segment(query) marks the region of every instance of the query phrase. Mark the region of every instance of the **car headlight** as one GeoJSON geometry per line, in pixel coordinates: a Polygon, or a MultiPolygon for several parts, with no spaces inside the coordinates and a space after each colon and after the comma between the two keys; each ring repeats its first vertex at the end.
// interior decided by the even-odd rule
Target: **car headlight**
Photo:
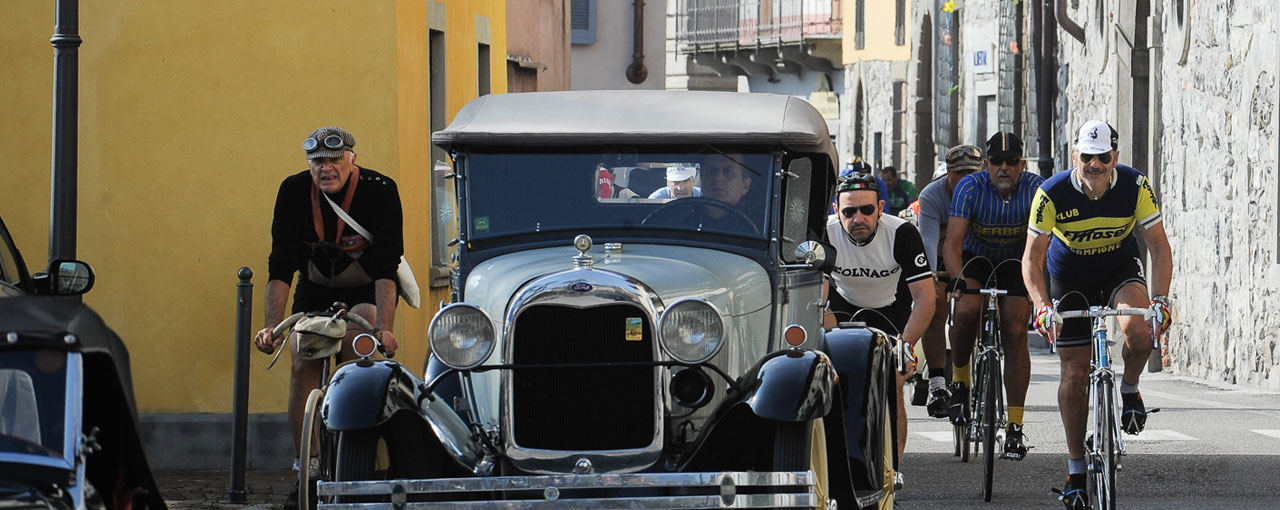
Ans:
{"type": "Polygon", "coordinates": [[[722,347],[724,338],[724,327],[719,313],[708,302],[698,299],[690,299],[677,302],[665,310],[659,320],[660,340],[665,350],[674,358],[684,363],[700,363],[713,357],[722,347]]]}
{"type": "Polygon", "coordinates": [[[463,370],[473,368],[484,362],[492,353],[495,343],[495,332],[488,315],[476,306],[464,303],[455,303],[444,308],[433,318],[428,331],[429,343],[433,353],[446,365],[452,368],[463,370]]]}

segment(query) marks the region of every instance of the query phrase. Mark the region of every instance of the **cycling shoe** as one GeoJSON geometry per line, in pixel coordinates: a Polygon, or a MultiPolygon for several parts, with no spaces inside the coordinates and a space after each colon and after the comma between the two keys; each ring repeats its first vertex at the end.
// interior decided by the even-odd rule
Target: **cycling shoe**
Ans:
{"type": "Polygon", "coordinates": [[[1124,432],[1131,435],[1135,435],[1141,432],[1145,427],[1147,413],[1140,393],[1121,393],[1123,409],[1121,417],[1121,425],[1124,432]]]}

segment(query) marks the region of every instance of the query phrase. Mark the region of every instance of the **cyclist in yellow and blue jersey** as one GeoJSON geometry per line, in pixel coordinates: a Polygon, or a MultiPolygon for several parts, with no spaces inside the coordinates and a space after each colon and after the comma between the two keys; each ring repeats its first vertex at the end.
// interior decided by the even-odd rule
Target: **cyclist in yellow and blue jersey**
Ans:
{"type": "Polygon", "coordinates": [[[943,257],[953,283],[950,289],[957,301],[950,337],[953,354],[952,398],[949,413],[953,423],[961,424],[968,416],[970,377],[970,361],[983,308],[983,296],[959,294],[958,289],[988,287],[989,282],[1009,293],[1000,299],[1000,324],[1004,353],[1004,382],[1009,407],[1003,457],[1020,461],[1026,454],[1023,430],[1024,403],[1030,379],[1030,358],[1027,345],[1027,324],[1031,310],[1022,276],[1021,264],[1032,200],[1044,179],[1026,170],[1021,140],[1013,133],[997,132],[986,143],[985,171],[972,174],[959,181],[952,200],[943,257]]]}
{"type": "MultiPolygon", "coordinates": [[[[1034,197],[1022,270],[1036,313],[1036,326],[1051,342],[1056,341],[1061,361],[1061,379],[1058,398],[1069,454],[1067,486],[1061,499],[1070,510],[1090,507],[1085,491],[1086,467],[1084,441],[1089,404],[1085,393],[1089,382],[1091,356],[1089,320],[1080,318],[1063,325],[1052,300],[1060,310],[1078,310],[1092,306],[1110,306],[1117,309],[1150,307],[1156,315],[1157,336],[1171,324],[1171,300],[1167,299],[1172,271],[1171,249],[1163,227],[1160,209],[1148,179],[1134,168],[1118,164],[1118,135],[1108,123],[1091,119],[1080,128],[1075,147],[1076,168],[1048,178],[1034,197]],[[1141,232],[1151,259],[1151,275],[1148,283],[1134,233],[1141,232]],[[1046,284],[1043,273],[1047,263],[1050,280],[1046,284]]],[[[1138,381],[1152,350],[1150,329],[1140,316],[1117,317],[1125,336],[1123,377],[1120,385],[1123,430],[1132,435],[1142,431],[1147,413],[1138,390],[1138,381]]]]}

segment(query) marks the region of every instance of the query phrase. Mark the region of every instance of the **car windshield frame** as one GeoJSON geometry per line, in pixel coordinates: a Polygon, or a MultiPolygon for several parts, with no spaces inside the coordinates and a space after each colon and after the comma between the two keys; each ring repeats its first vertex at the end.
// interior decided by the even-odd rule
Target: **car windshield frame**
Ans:
{"type": "MultiPolygon", "coordinates": [[[[0,356],[8,376],[19,375],[0,382],[0,391],[5,391],[6,395],[0,395],[0,409],[35,405],[37,412],[35,419],[23,424],[7,423],[1,424],[0,439],[0,463],[28,464],[61,469],[72,469],[79,428],[79,414],[76,405],[80,400],[78,380],[82,369],[80,354],[50,347],[0,349],[0,356]],[[30,383],[30,402],[22,402],[24,390],[18,383],[21,379],[30,383]],[[32,427],[37,430],[38,438],[32,436],[32,427]]],[[[24,413],[14,421],[31,416],[24,413]]]]}
{"type": "Polygon", "coordinates": [[[501,238],[556,236],[592,231],[615,231],[622,235],[687,240],[691,234],[716,234],[751,241],[766,241],[771,236],[775,195],[775,178],[782,153],[758,148],[701,146],[694,147],[648,146],[624,147],[559,147],[543,149],[474,150],[461,155],[458,193],[460,216],[460,239],[486,243],[501,238]],[[649,194],[669,186],[665,177],[690,175],[699,188],[706,188],[706,195],[693,199],[649,199],[649,194]],[[732,205],[714,198],[731,199],[735,194],[742,198],[732,205]],[[636,188],[633,196],[619,196],[620,191],[636,188]],[[727,191],[723,182],[730,182],[738,191],[727,191]],[[643,187],[638,177],[645,176],[643,187]]]}

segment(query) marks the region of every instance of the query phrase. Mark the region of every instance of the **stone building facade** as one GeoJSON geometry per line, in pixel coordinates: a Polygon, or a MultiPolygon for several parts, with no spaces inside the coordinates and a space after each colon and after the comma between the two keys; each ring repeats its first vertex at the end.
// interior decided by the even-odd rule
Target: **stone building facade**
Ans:
{"type": "Polygon", "coordinates": [[[1076,128],[1090,118],[1108,119],[1121,135],[1121,162],[1133,162],[1151,176],[1159,194],[1175,263],[1171,293],[1176,302],[1177,324],[1167,336],[1166,372],[1236,384],[1280,390],[1280,308],[1277,304],[1280,270],[1278,252],[1278,140],[1276,128],[1277,21],[1275,5],[1269,2],[1105,1],[1081,3],[1068,11],[1069,19],[1081,27],[1083,42],[1061,31],[1059,54],[1059,103],[1055,115],[1055,160],[1060,171],[1076,128]]]}
{"type": "MultiPolygon", "coordinates": [[[[1060,0],[1066,15],[1056,20],[1053,54],[1057,69],[1050,128],[1053,171],[1070,169],[1071,148],[1078,125],[1091,118],[1108,119],[1120,133],[1120,160],[1148,173],[1159,194],[1174,258],[1173,294],[1178,323],[1166,337],[1165,372],[1209,380],[1277,390],[1280,384],[1280,256],[1280,141],[1275,124],[1280,93],[1275,84],[1280,68],[1280,24],[1274,2],[1209,2],[1186,0],[1060,0]]],[[[988,48],[996,58],[1005,58],[1013,39],[1022,60],[1008,69],[1020,69],[1022,110],[1011,111],[1002,103],[995,122],[1005,129],[1020,131],[1027,143],[1028,171],[1037,171],[1036,91],[1039,86],[1032,56],[1039,36],[1030,3],[1007,0],[967,0],[955,3],[958,11],[944,12],[944,1],[912,1],[911,32],[916,39],[906,71],[911,95],[908,104],[908,158],[941,157],[948,135],[964,143],[980,143],[983,117],[978,98],[993,94],[989,79],[1004,80],[1010,75],[1000,73],[1005,60],[996,60],[993,75],[979,69],[974,52],[988,48]],[[1000,27],[992,21],[1012,6],[1020,31],[995,36],[1000,27]],[[947,51],[953,51],[954,82],[939,80],[939,67],[947,64],[947,51]],[[946,120],[948,102],[955,118],[946,120]]],[[[867,88],[867,129],[883,129],[890,115],[874,106],[886,103],[867,88]]],[[[845,81],[853,109],[858,76],[887,76],[886,71],[865,64],[862,71],[849,71],[845,81]]]]}
{"type": "Polygon", "coordinates": [[[1174,372],[1220,381],[1280,389],[1280,307],[1276,307],[1280,275],[1277,253],[1277,185],[1276,87],[1278,37],[1276,5],[1266,2],[1237,2],[1224,5],[1205,2],[1166,2],[1158,12],[1163,50],[1158,61],[1158,107],[1152,129],[1157,141],[1154,161],[1163,167],[1159,181],[1167,227],[1174,246],[1174,297],[1179,300],[1179,325],[1170,336],[1169,358],[1174,372]],[[1184,7],[1184,13],[1169,7],[1171,3],[1184,7]]]}

